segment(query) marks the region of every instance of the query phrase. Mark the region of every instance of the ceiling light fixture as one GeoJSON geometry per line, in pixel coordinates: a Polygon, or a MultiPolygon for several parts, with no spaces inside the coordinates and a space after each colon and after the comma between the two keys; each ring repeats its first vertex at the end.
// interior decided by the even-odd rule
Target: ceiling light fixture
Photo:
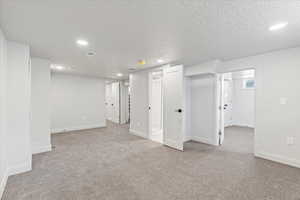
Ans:
{"type": "Polygon", "coordinates": [[[269,28],[270,31],[274,31],[279,30],[286,27],[288,24],[288,22],[281,22],[283,23],[278,23],[271,26],[269,28]]]}
{"type": "Polygon", "coordinates": [[[158,59],[157,62],[159,63],[163,63],[165,61],[161,59],[158,59]]]}
{"type": "Polygon", "coordinates": [[[88,44],[88,41],[81,39],[77,40],[76,43],[80,46],[88,46],[89,42],[88,44]]]}
{"type": "Polygon", "coordinates": [[[122,77],[124,75],[122,73],[118,73],[116,74],[118,77],[122,77]]]}
{"type": "Polygon", "coordinates": [[[60,65],[51,65],[51,69],[61,71],[67,68],[63,67],[65,66],[60,65]]]}

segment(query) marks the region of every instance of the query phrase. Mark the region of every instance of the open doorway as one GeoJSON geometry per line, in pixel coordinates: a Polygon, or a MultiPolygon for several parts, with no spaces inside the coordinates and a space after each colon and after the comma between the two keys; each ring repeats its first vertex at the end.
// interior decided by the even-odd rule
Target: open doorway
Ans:
{"type": "Polygon", "coordinates": [[[221,131],[220,144],[222,144],[222,148],[232,151],[243,153],[252,153],[254,152],[255,112],[255,69],[248,69],[250,70],[237,71],[233,72],[225,73],[221,75],[221,81],[222,85],[221,94],[221,118],[220,123],[221,131]]]}
{"type": "Polygon", "coordinates": [[[161,143],[163,143],[163,98],[162,91],[163,83],[162,85],[163,72],[161,71],[156,71],[154,72],[150,72],[149,75],[149,138],[154,141],[161,143]]]}

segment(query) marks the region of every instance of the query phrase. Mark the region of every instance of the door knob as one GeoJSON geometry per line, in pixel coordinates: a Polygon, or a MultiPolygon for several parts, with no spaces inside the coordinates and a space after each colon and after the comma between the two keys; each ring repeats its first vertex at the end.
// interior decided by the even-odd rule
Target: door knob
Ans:
{"type": "Polygon", "coordinates": [[[175,112],[181,113],[182,111],[182,109],[176,109],[175,112]]]}

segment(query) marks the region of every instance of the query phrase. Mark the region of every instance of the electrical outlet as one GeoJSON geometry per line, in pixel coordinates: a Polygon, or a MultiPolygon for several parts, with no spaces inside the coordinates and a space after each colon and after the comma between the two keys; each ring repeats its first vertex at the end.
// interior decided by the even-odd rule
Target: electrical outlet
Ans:
{"type": "Polygon", "coordinates": [[[287,137],[286,140],[287,145],[293,145],[294,143],[294,137],[287,137]]]}

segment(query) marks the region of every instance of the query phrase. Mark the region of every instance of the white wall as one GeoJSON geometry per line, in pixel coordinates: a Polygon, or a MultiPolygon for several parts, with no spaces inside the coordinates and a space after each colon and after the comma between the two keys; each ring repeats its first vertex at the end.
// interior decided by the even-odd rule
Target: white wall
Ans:
{"type": "Polygon", "coordinates": [[[185,69],[185,76],[190,76],[204,74],[214,74],[217,68],[221,63],[221,61],[219,60],[212,60],[214,61],[210,61],[196,65],[187,67],[185,69]]]}
{"type": "Polygon", "coordinates": [[[190,94],[190,112],[189,112],[191,139],[197,141],[215,145],[218,143],[218,139],[214,133],[216,133],[216,126],[215,128],[216,122],[215,116],[216,100],[215,93],[216,83],[216,79],[215,75],[209,74],[205,74],[203,75],[193,76],[189,78],[190,94]]]}
{"type": "Polygon", "coordinates": [[[269,159],[300,167],[300,128],[299,124],[300,114],[300,108],[299,104],[300,98],[300,81],[299,77],[300,71],[300,48],[293,48],[269,53],[250,57],[228,61],[223,63],[222,67],[218,68],[217,72],[226,72],[234,70],[239,70],[249,68],[256,68],[256,82],[255,115],[255,155],[269,159]],[[288,136],[294,138],[294,145],[287,145],[287,140],[288,136]],[[280,104],[280,101],[288,100],[286,104],[280,104]]]}
{"type": "Polygon", "coordinates": [[[138,135],[142,137],[148,138],[149,117],[149,113],[148,109],[149,103],[148,95],[149,97],[148,76],[149,71],[140,71],[142,72],[137,72],[130,75],[130,93],[131,97],[130,102],[130,131],[134,134],[138,135]]]}
{"type": "Polygon", "coordinates": [[[81,76],[77,76],[53,73],[51,77],[51,132],[59,132],[71,130],[77,130],[91,128],[102,127],[106,126],[105,113],[105,81],[101,79],[94,78],[81,76]]]}
{"type": "Polygon", "coordinates": [[[8,174],[7,169],[6,149],[7,145],[6,130],[6,78],[7,64],[6,53],[7,51],[6,40],[0,28],[0,200],[6,184],[8,174]]]}
{"type": "Polygon", "coordinates": [[[32,153],[39,153],[49,151],[51,150],[50,123],[50,61],[48,60],[37,58],[32,58],[31,61],[31,120],[31,143],[32,153]]]}
{"type": "Polygon", "coordinates": [[[232,82],[233,82],[232,87],[233,92],[232,93],[232,125],[254,127],[254,118],[255,112],[254,114],[255,106],[255,89],[244,89],[243,86],[243,81],[247,79],[244,79],[239,78],[237,79],[233,79],[232,82]]]}
{"type": "Polygon", "coordinates": [[[7,122],[7,158],[9,174],[14,174],[31,170],[31,164],[32,156],[31,152],[30,135],[30,81],[29,48],[28,46],[12,42],[8,42],[7,51],[7,62],[8,66],[7,71],[7,108],[6,112],[7,122]]]}

